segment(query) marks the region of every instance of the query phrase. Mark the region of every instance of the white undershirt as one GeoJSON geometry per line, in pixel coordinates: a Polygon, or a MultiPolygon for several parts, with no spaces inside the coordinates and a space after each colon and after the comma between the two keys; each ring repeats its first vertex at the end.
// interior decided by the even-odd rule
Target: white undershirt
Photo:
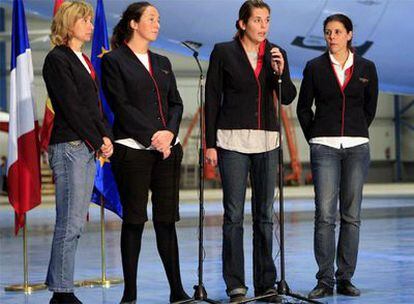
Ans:
{"type": "Polygon", "coordinates": [[[149,72],[150,70],[150,66],[148,53],[135,53],[135,54],[140,61],[145,67],[149,72]]]}
{"type": "MultiPolygon", "coordinates": [[[[221,148],[232,151],[249,154],[254,153],[261,153],[270,151],[279,147],[279,131],[272,131],[252,129],[217,129],[217,140],[216,145],[221,148]]],[[[253,69],[256,69],[258,57],[257,52],[246,52],[250,63],[253,69]]]]}
{"type": "MultiPolygon", "coordinates": [[[[319,144],[327,146],[338,149],[343,148],[348,148],[357,146],[369,142],[369,139],[365,137],[334,136],[336,137],[317,137],[309,139],[309,143],[314,144],[319,144]]],[[[346,70],[352,66],[354,62],[354,54],[351,52],[349,52],[349,55],[343,67],[341,65],[335,58],[331,53],[329,55],[338,79],[342,87],[345,82],[346,76],[345,74],[346,70]]]]}
{"type": "MultiPolygon", "coordinates": [[[[117,140],[115,142],[134,149],[141,150],[155,150],[155,149],[152,145],[148,147],[146,147],[137,141],[132,138],[127,138],[123,139],[117,140]]],[[[149,72],[150,72],[150,65],[148,53],[135,53],[136,56],[149,72]]],[[[180,142],[178,136],[174,144],[175,145],[180,142]]]]}
{"type": "Polygon", "coordinates": [[[91,71],[84,57],[83,58],[83,54],[82,52],[74,51],[77,56],[82,63],[89,73],[90,75],[91,73],[91,71]]]}

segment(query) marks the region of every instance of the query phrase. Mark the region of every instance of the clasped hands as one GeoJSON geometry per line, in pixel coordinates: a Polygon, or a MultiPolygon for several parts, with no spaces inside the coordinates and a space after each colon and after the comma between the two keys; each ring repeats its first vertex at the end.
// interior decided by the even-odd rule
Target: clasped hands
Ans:
{"type": "MultiPolygon", "coordinates": [[[[169,157],[171,153],[171,148],[170,144],[174,137],[174,135],[171,131],[165,130],[155,132],[151,139],[151,146],[155,148],[155,149],[163,154],[163,160],[169,157]]],[[[108,158],[113,154],[113,145],[111,141],[108,137],[103,137],[103,143],[100,149],[96,154],[97,158],[101,157],[108,158]]]]}
{"type": "Polygon", "coordinates": [[[171,131],[165,130],[161,130],[156,132],[155,132],[151,139],[151,146],[161,153],[163,154],[163,159],[165,159],[169,157],[171,153],[171,143],[174,137],[174,135],[171,131]]]}

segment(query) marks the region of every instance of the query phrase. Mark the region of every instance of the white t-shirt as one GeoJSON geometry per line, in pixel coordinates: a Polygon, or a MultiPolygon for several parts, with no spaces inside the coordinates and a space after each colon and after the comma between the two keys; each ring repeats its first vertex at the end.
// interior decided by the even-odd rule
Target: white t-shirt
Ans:
{"type": "Polygon", "coordinates": [[[135,54],[137,57],[145,67],[149,72],[150,70],[150,66],[148,53],[135,53],[135,54]]]}
{"type": "Polygon", "coordinates": [[[84,66],[91,75],[91,71],[84,57],[83,58],[83,53],[81,52],[75,51],[75,53],[84,66]]]}

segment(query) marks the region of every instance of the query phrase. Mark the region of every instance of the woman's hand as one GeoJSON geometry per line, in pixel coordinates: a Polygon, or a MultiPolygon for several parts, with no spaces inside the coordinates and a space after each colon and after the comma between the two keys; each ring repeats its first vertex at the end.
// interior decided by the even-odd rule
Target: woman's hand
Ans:
{"type": "Polygon", "coordinates": [[[163,156],[163,160],[167,159],[171,154],[171,149],[169,148],[167,149],[162,152],[163,156]]]}
{"type": "Polygon", "coordinates": [[[206,151],[206,163],[207,163],[215,167],[216,167],[218,163],[217,152],[216,148],[208,148],[206,151]]]}
{"type": "Polygon", "coordinates": [[[165,151],[169,150],[170,148],[171,143],[174,137],[174,135],[171,131],[165,130],[160,130],[162,131],[158,131],[152,136],[151,141],[151,145],[158,151],[162,153],[165,151]]]}
{"type": "Polygon", "coordinates": [[[271,59],[271,64],[272,68],[277,75],[282,75],[284,70],[284,59],[280,49],[274,47],[270,50],[272,61],[271,59]]]}
{"type": "Polygon", "coordinates": [[[113,146],[111,140],[107,137],[103,137],[103,142],[104,142],[100,149],[101,152],[103,157],[108,158],[113,154],[113,146]]]}

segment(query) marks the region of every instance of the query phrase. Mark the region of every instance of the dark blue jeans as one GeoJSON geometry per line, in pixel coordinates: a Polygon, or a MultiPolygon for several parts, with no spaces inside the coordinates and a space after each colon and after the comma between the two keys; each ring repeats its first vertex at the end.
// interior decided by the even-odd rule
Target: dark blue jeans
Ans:
{"type": "Polygon", "coordinates": [[[336,250],[336,258],[337,270],[335,274],[336,280],[351,280],[356,267],[359,241],[360,219],[363,185],[365,181],[370,161],[369,143],[345,149],[336,149],[328,146],[317,144],[311,144],[311,165],[315,194],[315,216],[314,251],[319,270],[316,276],[318,281],[332,287],[334,286],[334,263],[336,250]],[[337,212],[338,198],[339,200],[340,227],[337,251],[335,244],[335,225],[337,212]]]}
{"type": "Polygon", "coordinates": [[[275,286],[276,280],[276,270],[272,255],[273,225],[273,212],[274,190],[276,185],[278,156],[278,149],[264,153],[246,154],[222,149],[218,149],[218,155],[219,165],[223,189],[224,220],[223,225],[223,249],[222,253],[223,263],[223,275],[227,288],[228,295],[239,293],[245,294],[247,290],[245,283],[243,243],[243,229],[244,209],[247,181],[249,173],[252,186],[253,245],[253,268],[255,293],[259,294],[275,286]]]}

